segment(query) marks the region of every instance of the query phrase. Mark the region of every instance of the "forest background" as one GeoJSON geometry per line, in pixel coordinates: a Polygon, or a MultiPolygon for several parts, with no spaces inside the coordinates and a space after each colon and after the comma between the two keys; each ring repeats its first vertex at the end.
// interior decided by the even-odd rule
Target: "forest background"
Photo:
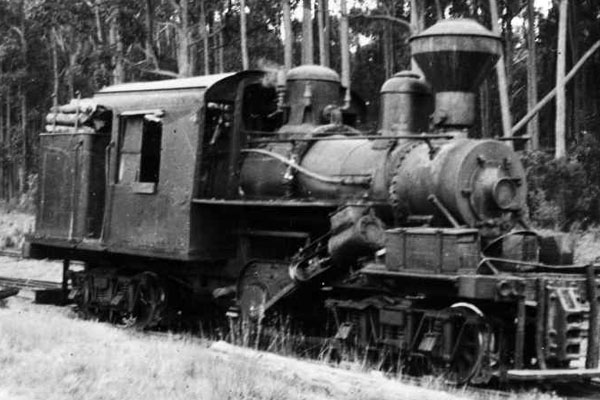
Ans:
{"type": "Polygon", "coordinates": [[[340,28],[347,20],[349,28],[351,88],[367,102],[371,122],[377,118],[379,87],[394,73],[411,67],[408,37],[443,18],[460,17],[474,18],[488,28],[499,31],[504,40],[504,61],[494,75],[490,74],[480,89],[478,121],[472,133],[473,137],[495,137],[504,135],[548,93],[558,85],[557,98],[549,102],[521,129],[511,133],[531,139],[514,141],[515,149],[520,150],[528,172],[530,215],[538,226],[568,229],[583,227],[600,221],[600,51],[593,54],[566,86],[563,77],[587,51],[600,43],[600,0],[346,0],[0,0],[0,200],[10,204],[30,205],[35,194],[37,178],[38,134],[43,131],[44,117],[52,105],[65,103],[78,96],[87,97],[100,88],[114,83],[182,77],[250,69],[274,69],[314,62],[341,71],[340,28]]]}

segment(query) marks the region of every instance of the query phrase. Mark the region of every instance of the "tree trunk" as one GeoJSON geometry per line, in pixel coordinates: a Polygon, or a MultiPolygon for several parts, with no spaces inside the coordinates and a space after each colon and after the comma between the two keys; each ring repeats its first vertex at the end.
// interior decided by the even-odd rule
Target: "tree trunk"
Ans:
{"type": "Polygon", "coordinates": [[[325,51],[326,58],[326,62],[325,66],[329,67],[331,64],[330,44],[331,42],[330,38],[331,34],[331,28],[329,10],[329,0],[321,0],[323,11],[324,25],[323,32],[323,36],[325,44],[326,52],[325,51]]]}
{"type": "Polygon", "coordinates": [[[205,0],[200,0],[200,16],[199,18],[200,32],[199,32],[202,39],[203,47],[204,74],[206,75],[210,74],[209,45],[209,36],[207,26],[206,14],[205,9],[205,0]]]}
{"type": "MultiPolygon", "coordinates": [[[[508,93],[508,86],[505,62],[505,58],[502,54],[495,67],[497,75],[501,112],[502,119],[503,137],[511,137],[511,125],[512,125],[510,113],[510,101],[508,93]]],[[[490,0],[490,11],[492,31],[500,36],[501,33],[498,23],[498,9],[496,0],[490,0]]],[[[507,143],[512,146],[512,142],[507,143]]]]}
{"type": "Polygon", "coordinates": [[[289,0],[282,0],[283,26],[284,33],[283,37],[284,45],[284,65],[286,70],[291,69],[293,64],[293,36],[291,18],[291,13],[290,4],[289,0]]]}
{"type": "Polygon", "coordinates": [[[351,82],[350,75],[350,70],[349,36],[347,8],[346,0],[340,0],[340,11],[341,15],[339,24],[340,34],[341,69],[341,85],[345,88],[344,107],[349,107],[351,100],[351,90],[350,86],[351,82]]]}
{"type": "MultiPolygon", "coordinates": [[[[3,98],[3,94],[0,90],[0,154],[3,157],[0,157],[0,199],[3,199],[5,197],[4,186],[4,177],[5,163],[4,152],[5,140],[4,117],[3,98]]],[[[2,78],[2,69],[0,64],[0,81],[2,78]]]]}
{"type": "Polygon", "coordinates": [[[325,23],[325,20],[329,18],[328,9],[328,0],[319,0],[317,9],[318,13],[317,17],[319,36],[318,34],[319,42],[319,57],[320,65],[324,66],[329,67],[330,63],[329,56],[329,43],[328,24],[325,23]]]}
{"type": "Polygon", "coordinates": [[[189,23],[189,13],[188,0],[181,0],[177,8],[180,18],[180,22],[176,25],[177,35],[176,45],[177,47],[177,53],[178,75],[181,77],[188,77],[192,75],[192,70],[193,66],[191,62],[190,52],[191,46],[189,23]]]}
{"type": "MultiPolygon", "coordinates": [[[[3,147],[5,141],[4,118],[3,97],[3,93],[4,92],[0,91],[0,155],[2,152],[2,145],[3,147]]],[[[0,81],[2,78],[2,71],[0,68],[0,81]]],[[[1,172],[1,167],[0,170],[1,172]]]]}
{"type": "MultiPolygon", "coordinates": [[[[12,124],[11,107],[12,101],[11,94],[11,90],[10,85],[7,89],[6,100],[6,136],[5,149],[8,149],[9,155],[12,148],[12,124]]],[[[5,170],[6,176],[5,191],[6,199],[9,200],[12,198],[12,168],[13,162],[12,158],[7,160],[5,165],[6,169],[5,170]]]]}
{"type": "MultiPolygon", "coordinates": [[[[114,6],[111,13],[110,24],[110,45],[113,50],[113,54],[112,58],[114,67],[112,76],[113,80],[113,84],[123,83],[125,80],[124,74],[123,45],[120,30],[120,11],[118,6],[114,6]]],[[[74,92],[70,95],[73,96],[74,92]]]]}
{"type": "Polygon", "coordinates": [[[98,0],[93,3],[95,21],[96,25],[96,32],[97,40],[99,44],[104,44],[104,36],[102,27],[102,23],[100,13],[100,9],[99,5],[101,0],[98,0]]]}
{"type": "Polygon", "coordinates": [[[435,0],[436,18],[438,22],[444,18],[442,6],[440,0],[435,0]]]}
{"type": "MultiPolygon", "coordinates": [[[[393,75],[395,66],[394,60],[395,60],[394,54],[393,33],[393,27],[389,21],[385,20],[383,23],[382,35],[381,38],[385,79],[389,79],[393,75]]],[[[393,17],[390,13],[390,8],[385,1],[381,1],[379,5],[384,10],[386,16],[393,17]]],[[[393,11],[393,3],[391,8],[393,11]]]]}
{"type": "Polygon", "coordinates": [[[26,165],[27,153],[27,115],[26,96],[23,87],[22,83],[19,83],[18,90],[18,96],[20,101],[21,115],[21,153],[19,158],[20,160],[17,171],[18,193],[22,195],[25,191],[26,165]]]}
{"type": "Polygon", "coordinates": [[[158,61],[154,47],[153,41],[154,39],[154,20],[153,7],[152,0],[146,0],[145,5],[145,49],[146,61],[150,63],[154,68],[159,68],[158,61]]]}
{"type": "MultiPolygon", "coordinates": [[[[410,16],[411,34],[414,35],[420,32],[423,28],[423,21],[424,15],[421,0],[411,0],[410,5],[410,16]]],[[[413,57],[411,57],[411,70],[418,73],[423,77],[423,73],[413,57]]]]}
{"type": "Polygon", "coordinates": [[[224,73],[224,49],[223,26],[222,15],[219,11],[218,15],[217,32],[218,32],[216,38],[217,38],[218,58],[218,69],[219,73],[224,73]]]}
{"type": "MultiPolygon", "coordinates": [[[[570,129],[572,133],[572,137],[577,140],[582,131],[585,118],[585,106],[581,95],[585,92],[584,91],[581,85],[582,77],[578,75],[573,85],[571,85],[570,108],[569,116],[570,124],[570,129]]],[[[571,65],[573,65],[577,62],[578,56],[577,24],[578,12],[576,3],[574,3],[570,13],[568,13],[568,21],[567,33],[569,41],[568,45],[570,49],[571,59],[571,65]]]]}
{"type": "Polygon", "coordinates": [[[323,0],[318,0],[316,3],[316,8],[317,16],[316,14],[317,22],[318,37],[319,49],[319,64],[324,66],[324,59],[326,58],[325,54],[326,52],[325,47],[325,43],[323,35],[324,26],[323,21],[324,16],[323,12],[322,7],[323,0]]]}
{"type": "Polygon", "coordinates": [[[394,65],[393,37],[393,32],[389,22],[384,22],[383,33],[383,41],[382,39],[383,47],[383,52],[384,66],[385,76],[386,80],[390,78],[394,73],[395,66],[394,65]]]}
{"type": "Polygon", "coordinates": [[[314,64],[314,52],[312,18],[312,0],[303,0],[303,17],[302,26],[303,30],[302,33],[302,64],[314,64]]]}
{"type": "Polygon", "coordinates": [[[504,48],[505,58],[504,56],[505,63],[505,67],[507,78],[507,89],[509,93],[512,83],[512,73],[513,67],[512,62],[513,58],[512,25],[512,20],[513,16],[511,7],[507,5],[506,9],[506,13],[504,16],[505,29],[504,30],[504,41],[505,45],[504,48]]]}
{"type": "Polygon", "coordinates": [[[51,33],[52,60],[53,74],[53,107],[57,107],[59,103],[59,79],[58,62],[58,56],[56,32],[54,28],[52,28],[51,33]]]}
{"type": "Polygon", "coordinates": [[[245,12],[246,6],[246,0],[240,0],[240,23],[241,41],[242,63],[242,68],[245,70],[249,69],[249,60],[247,40],[247,31],[246,10],[245,12]]]}
{"type": "MultiPolygon", "coordinates": [[[[527,26],[527,46],[528,50],[527,65],[527,90],[528,112],[532,110],[536,105],[538,101],[537,70],[536,48],[535,37],[535,17],[533,4],[534,0],[527,0],[527,17],[528,21],[527,26]]],[[[531,138],[529,142],[529,149],[536,151],[539,149],[539,121],[537,115],[528,123],[528,134],[531,138]]]]}
{"type": "MultiPolygon", "coordinates": [[[[74,75],[75,71],[75,67],[79,51],[80,42],[78,42],[76,50],[73,53],[69,54],[69,58],[68,71],[67,75],[68,77],[68,81],[69,99],[73,99],[76,96],[74,84],[75,85],[74,75]]],[[[118,45],[117,48],[118,50],[118,45]]]]}
{"type": "Polygon", "coordinates": [[[566,40],[568,0],[560,0],[559,7],[558,41],[557,48],[556,81],[557,90],[556,101],[555,136],[555,158],[558,159],[566,156],[566,104],[565,81],[566,57],[566,40]]]}
{"type": "MultiPolygon", "coordinates": [[[[28,144],[27,107],[26,88],[23,87],[23,78],[19,85],[21,109],[21,132],[22,136],[21,151],[21,164],[19,170],[19,191],[21,194],[25,193],[26,178],[28,173],[28,144]]],[[[25,75],[27,78],[28,73],[27,50],[26,29],[25,18],[26,20],[25,9],[25,0],[22,0],[21,5],[21,37],[22,41],[21,46],[21,56],[25,71],[25,75]]]]}

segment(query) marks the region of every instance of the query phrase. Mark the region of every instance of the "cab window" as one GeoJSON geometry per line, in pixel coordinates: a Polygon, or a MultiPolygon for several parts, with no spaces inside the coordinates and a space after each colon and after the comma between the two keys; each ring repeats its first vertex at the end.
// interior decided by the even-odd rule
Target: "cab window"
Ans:
{"type": "Polygon", "coordinates": [[[119,156],[116,183],[150,183],[157,184],[159,180],[161,151],[162,129],[162,123],[158,117],[151,115],[134,115],[121,117],[120,125],[119,156]]]}

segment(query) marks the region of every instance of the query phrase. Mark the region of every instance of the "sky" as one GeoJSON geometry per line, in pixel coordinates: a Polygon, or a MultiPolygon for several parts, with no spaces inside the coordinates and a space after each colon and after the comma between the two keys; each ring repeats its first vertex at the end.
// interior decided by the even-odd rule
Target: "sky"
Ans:
{"type": "MultiPolygon", "coordinates": [[[[545,15],[552,4],[552,0],[534,0],[534,7],[541,10],[545,15]]],[[[339,13],[339,8],[340,0],[330,0],[329,5],[329,9],[331,14],[335,14],[339,13]]],[[[302,9],[299,5],[293,12],[294,18],[298,20],[302,20],[303,13],[302,9]]],[[[363,2],[365,4],[364,8],[369,9],[376,8],[377,4],[377,0],[367,0],[363,2]]],[[[356,0],[348,0],[348,6],[347,6],[349,10],[356,4],[356,0]]]]}
{"type": "MultiPolygon", "coordinates": [[[[546,15],[549,9],[551,8],[553,0],[534,0],[534,7],[546,15]]],[[[340,0],[329,0],[329,14],[339,14],[340,0]]],[[[303,16],[303,10],[300,4],[293,12],[292,18],[302,22],[303,16]]],[[[366,10],[376,8],[378,0],[365,0],[363,8],[366,10]]],[[[366,36],[360,35],[358,39],[361,45],[366,45],[373,39],[366,36]]],[[[356,3],[356,0],[347,0],[347,4],[348,10],[352,9],[356,3]]],[[[516,26],[523,24],[520,17],[515,17],[517,20],[513,22],[516,26]]]]}

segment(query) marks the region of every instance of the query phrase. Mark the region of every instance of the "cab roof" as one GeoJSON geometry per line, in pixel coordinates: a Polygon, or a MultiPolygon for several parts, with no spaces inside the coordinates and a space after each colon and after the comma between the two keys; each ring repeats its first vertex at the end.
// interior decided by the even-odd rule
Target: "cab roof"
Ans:
{"type": "Polygon", "coordinates": [[[217,74],[184,78],[160,80],[156,81],[138,82],[119,84],[103,88],[98,92],[99,94],[112,93],[119,93],[144,91],[175,90],[201,88],[207,88],[224,79],[240,73],[224,73],[220,74],[217,74]]]}

